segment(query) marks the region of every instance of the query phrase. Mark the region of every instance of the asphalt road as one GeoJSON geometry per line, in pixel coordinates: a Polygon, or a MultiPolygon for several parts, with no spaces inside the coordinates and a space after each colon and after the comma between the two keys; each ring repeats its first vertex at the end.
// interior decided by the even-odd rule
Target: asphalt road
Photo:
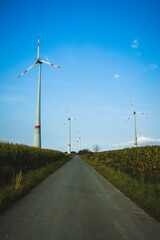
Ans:
{"type": "Polygon", "coordinates": [[[139,208],[119,191],[115,188],[92,168],[77,156],[70,161],[50,176],[35,188],[26,196],[14,205],[2,215],[0,215],[0,240],[81,240],[83,239],[90,240],[160,240],[160,224],[147,215],[144,211],[139,208]]]}

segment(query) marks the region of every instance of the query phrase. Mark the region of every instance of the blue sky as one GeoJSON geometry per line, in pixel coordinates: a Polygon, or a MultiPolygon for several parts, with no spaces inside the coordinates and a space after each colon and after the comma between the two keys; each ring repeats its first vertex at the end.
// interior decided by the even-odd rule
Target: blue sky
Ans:
{"type": "Polygon", "coordinates": [[[130,119],[126,124],[125,120],[133,113],[130,104],[131,99],[137,112],[148,112],[148,116],[137,115],[137,130],[139,145],[154,144],[160,144],[160,55],[160,13],[160,2],[155,0],[123,1],[52,1],[6,1],[0,1],[0,27],[1,31],[0,46],[0,128],[0,140],[31,145],[33,144],[34,129],[36,112],[38,77],[38,65],[31,69],[19,79],[16,78],[37,60],[37,40],[40,35],[40,58],[62,67],[61,70],[42,63],[42,147],[67,151],[68,129],[62,126],[67,117],[66,111],[68,107],[71,117],[80,119],[72,122],[72,150],[75,150],[75,140],[79,133],[85,139],[82,143],[82,148],[92,149],[93,144],[98,144],[101,150],[117,149],[133,145],[134,129],[134,118],[130,119]]]}

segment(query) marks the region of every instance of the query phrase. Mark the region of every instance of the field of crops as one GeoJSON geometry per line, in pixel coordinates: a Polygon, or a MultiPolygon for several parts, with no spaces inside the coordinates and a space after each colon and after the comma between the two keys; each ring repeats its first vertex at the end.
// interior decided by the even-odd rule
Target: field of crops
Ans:
{"type": "Polygon", "coordinates": [[[8,208],[15,202],[26,194],[49,175],[51,174],[73,157],[73,155],[66,154],[58,151],[56,151],[31,147],[24,145],[12,144],[0,142],[0,213],[8,208]]]}
{"type": "Polygon", "coordinates": [[[1,187],[12,182],[13,179],[21,172],[23,175],[27,173],[31,170],[35,170],[44,167],[53,162],[56,161],[63,159],[69,159],[68,155],[61,152],[57,151],[42,149],[31,147],[24,145],[12,144],[0,142],[0,185],[1,187]]]}
{"type": "Polygon", "coordinates": [[[160,180],[160,146],[147,146],[145,147],[132,148],[128,148],[121,150],[116,150],[103,152],[95,153],[91,153],[85,154],[85,158],[87,159],[95,162],[95,164],[107,165],[119,170],[126,172],[132,176],[137,178],[139,180],[147,182],[159,182],[160,180]]]}
{"type": "Polygon", "coordinates": [[[81,158],[83,159],[97,170],[101,174],[115,186],[138,205],[145,210],[149,214],[157,220],[160,221],[160,146],[150,146],[142,147],[127,149],[110,151],[95,153],[85,151],[81,151],[81,158]]]}

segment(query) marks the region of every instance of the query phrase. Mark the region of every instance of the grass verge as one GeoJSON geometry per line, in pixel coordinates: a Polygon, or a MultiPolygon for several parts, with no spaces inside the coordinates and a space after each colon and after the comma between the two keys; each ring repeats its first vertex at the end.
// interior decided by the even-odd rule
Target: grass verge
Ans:
{"type": "Polygon", "coordinates": [[[100,162],[92,160],[86,159],[85,156],[80,156],[89,164],[109,181],[122,192],[133,201],[140,207],[145,210],[148,214],[160,222],[160,183],[147,183],[140,181],[135,178],[133,178],[128,174],[120,170],[121,169],[115,170],[113,167],[104,165],[100,162]]]}
{"type": "Polygon", "coordinates": [[[20,172],[13,181],[9,185],[5,186],[0,189],[0,213],[1,213],[8,208],[15,202],[19,199],[21,198],[32,189],[39,183],[49,175],[55,171],[68,161],[69,159],[62,159],[51,163],[44,167],[42,167],[36,170],[32,170],[25,174],[23,176],[21,172],[20,172]]]}

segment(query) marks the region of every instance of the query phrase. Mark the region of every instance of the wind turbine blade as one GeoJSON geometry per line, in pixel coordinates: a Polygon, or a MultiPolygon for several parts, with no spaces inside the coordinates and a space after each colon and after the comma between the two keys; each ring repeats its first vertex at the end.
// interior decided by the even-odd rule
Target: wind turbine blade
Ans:
{"type": "Polygon", "coordinates": [[[135,112],[142,115],[148,115],[148,113],[145,113],[135,112]]]}
{"type": "Polygon", "coordinates": [[[68,120],[66,120],[63,125],[64,126],[67,124],[68,120]]]}
{"type": "Polygon", "coordinates": [[[130,101],[132,109],[133,109],[133,112],[135,112],[132,101],[130,101]]]}
{"type": "Polygon", "coordinates": [[[38,50],[37,57],[39,60],[39,35],[38,38],[38,50]]]}
{"type": "Polygon", "coordinates": [[[133,113],[130,117],[129,116],[127,120],[124,121],[126,122],[135,114],[133,113]]]}
{"type": "Polygon", "coordinates": [[[19,78],[20,77],[30,69],[36,65],[37,64],[39,63],[36,62],[32,65],[20,75],[16,78],[19,78]]]}
{"type": "Polygon", "coordinates": [[[75,118],[71,118],[71,120],[75,120],[77,121],[79,120],[75,118]]]}
{"type": "Polygon", "coordinates": [[[60,68],[62,67],[60,67],[55,65],[47,62],[43,60],[39,60],[42,62],[55,67],[60,68]]]}
{"type": "Polygon", "coordinates": [[[67,107],[67,115],[69,118],[69,111],[67,107]]]}
{"type": "Polygon", "coordinates": [[[87,139],[83,138],[81,140],[83,141],[87,139]]]}

